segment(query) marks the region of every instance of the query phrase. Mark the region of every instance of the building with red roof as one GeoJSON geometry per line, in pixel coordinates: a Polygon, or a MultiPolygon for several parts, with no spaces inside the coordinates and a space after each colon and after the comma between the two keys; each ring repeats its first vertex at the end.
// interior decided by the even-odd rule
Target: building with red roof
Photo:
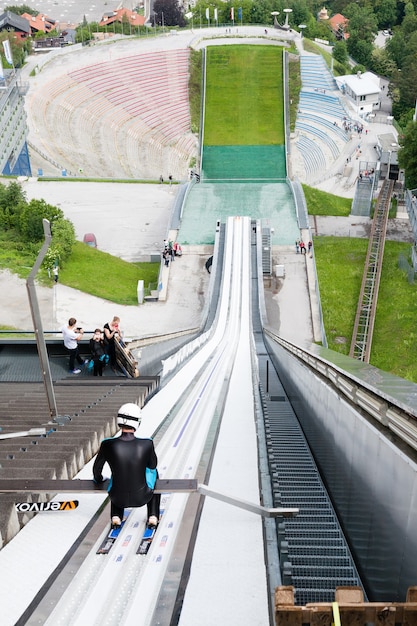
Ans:
{"type": "Polygon", "coordinates": [[[29,22],[32,36],[38,32],[48,33],[55,28],[56,22],[52,19],[43,14],[39,14],[35,16],[25,13],[20,16],[29,22]]]}
{"type": "Polygon", "coordinates": [[[129,23],[132,27],[136,27],[143,26],[146,20],[144,16],[140,15],[137,13],[126,8],[121,8],[114,11],[104,14],[99,26],[108,26],[116,22],[122,23],[127,18],[129,23]]]}
{"type": "Polygon", "coordinates": [[[328,21],[333,33],[338,40],[344,39],[347,40],[350,35],[346,32],[346,28],[348,24],[349,20],[342,15],[343,14],[338,13],[330,18],[328,21]]]}

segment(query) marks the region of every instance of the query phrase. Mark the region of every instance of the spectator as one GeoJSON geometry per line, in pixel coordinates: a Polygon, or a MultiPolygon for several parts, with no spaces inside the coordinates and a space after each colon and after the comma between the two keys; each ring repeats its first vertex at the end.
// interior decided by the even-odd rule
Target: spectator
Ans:
{"type": "Polygon", "coordinates": [[[170,256],[170,260],[173,261],[175,260],[175,253],[173,245],[173,242],[170,240],[168,243],[168,249],[170,256]]]}
{"type": "Polygon", "coordinates": [[[169,267],[170,257],[171,259],[171,254],[168,248],[164,248],[163,253],[162,251],[162,256],[164,260],[164,263],[165,267],[169,267]]]}
{"type": "Polygon", "coordinates": [[[83,337],[83,329],[79,327],[76,327],[77,322],[75,318],[71,317],[68,322],[68,325],[62,327],[61,331],[64,339],[64,345],[69,354],[69,371],[73,374],[78,374],[82,371],[79,368],[75,368],[75,361],[77,361],[79,365],[83,365],[86,363],[79,353],[78,343],[83,337]]]}
{"type": "Polygon", "coordinates": [[[109,360],[109,356],[106,354],[104,341],[104,337],[101,329],[97,328],[94,332],[93,336],[90,340],[90,350],[92,355],[93,367],[93,376],[102,376],[104,367],[109,360]]]}
{"type": "Polygon", "coordinates": [[[120,318],[114,315],[112,322],[104,324],[104,342],[107,354],[108,354],[112,370],[115,371],[117,363],[116,359],[115,336],[121,337],[122,333],[119,325],[120,323],[120,318]]]}

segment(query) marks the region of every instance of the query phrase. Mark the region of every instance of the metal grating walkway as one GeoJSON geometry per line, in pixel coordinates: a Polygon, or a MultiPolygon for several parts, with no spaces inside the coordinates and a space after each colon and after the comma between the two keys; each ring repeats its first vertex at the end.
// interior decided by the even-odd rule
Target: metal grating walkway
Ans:
{"type": "Polygon", "coordinates": [[[258,345],[259,372],[260,376],[260,388],[263,406],[267,448],[274,500],[273,506],[298,507],[301,511],[296,518],[277,521],[277,529],[282,585],[294,585],[296,604],[301,605],[311,602],[333,602],[336,586],[362,586],[352,556],[332,505],[300,425],[275,371],[271,371],[270,363],[264,350],[258,345]]]}

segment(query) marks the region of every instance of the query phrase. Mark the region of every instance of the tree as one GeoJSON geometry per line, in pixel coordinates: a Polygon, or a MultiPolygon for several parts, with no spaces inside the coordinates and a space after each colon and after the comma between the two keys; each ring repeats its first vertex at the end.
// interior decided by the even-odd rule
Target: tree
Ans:
{"type": "Polygon", "coordinates": [[[51,245],[55,251],[55,255],[59,258],[61,268],[63,266],[65,261],[69,258],[76,240],[75,231],[72,222],[65,218],[59,218],[54,221],[51,228],[52,238],[51,245]]]}
{"type": "Polygon", "coordinates": [[[374,9],[373,9],[377,19],[379,28],[389,28],[395,25],[397,21],[397,4],[396,0],[379,0],[379,2],[374,3],[374,9]]]}
{"type": "Polygon", "coordinates": [[[4,8],[4,11],[8,11],[17,15],[22,15],[23,13],[27,13],[33,16],[34,16],[38,15],[39,11],[30,7],[26,5],[21,5],[19,6],[8,6],[4,8]]]}
{"type": "Polygon", "coordinates": [[[390,57],[386,49],[382,48],[374,48],[371,55],[371,69],[376,73],[383,76],[390,77],[392,76],[396,69],[396,64],[390,57]]]}
{"type": "Polygon", "coordinates": [[[372,43],[370,43],[360,38],[356,37],[350,37],[348,41],[348,46],[349,54],[354,58],[357,63],[365,66],[365,67],[370,65],[370,61],[373,49],[372,43]]]}
{"type": "Polygon", "coordinates": [[[343,65],[346,65],[348,60],[348,56],[347,45],[345,40],[340,40],[335,43],[333,47],[333,58],[337,61],[343,65]]]}
{"type": "Polygon", "coordinates": [[[178,0],[155,0],[153,7],[153,14],[152,19],[154,19],[158,25],[185,27],[186,21],[184,17],[184,11],[180,6],[178,0]]]}
{"type": "Polygon", "coordinates": [[[346,8],[345,13],[349,20],[346,29],[349,34],[349,38],[347,42],[349,54],[358,62],[367,66],[369,65],[372,51],[374,38],[378,31],[378,26],[376,17],[372,10],[372,7],[368,5],[362,7],[355,3],[351,3],[346,8]]]}
{"type": "Polygon", "coordinates": [[[408,189],[417,189],[417,122],[412,121],[407,126],[403,136],[399,137],[400,148],[398,152],[398,161],[400,166],[405,172],[405,184],[408,189]]]}
{"type": "Polygon", "coordinates": [[[372,6],[366,5],[363,7],[355,3],[351,3],[346,7],[345,14],[349,21],[346,28],[348,33],[350,34],[349,41],[353,37],[356,39],[372,43],[378,31],[377,19],[372,10],[372,6]]]}
{"type": "Polygon", "coordinates": [[[401,68],[404,60],[407,54],[407,47],[405,38],[403,33],[400,29],[394,33],[393,37],[389,39],[387,43],[385,48],[388,53],[390,57],[395,63],[398,68],[401,68]]]}
{"type": "Polygon", "coordinates": [[[52,226],[54,222],[59,218],[63,219],[64,217],[62,210],[47,203],[43,200],[32,199],[29,203],[20,203],[16,209],[15,228],[20,233],[24,240],[31,242],[38,242],[44,238],[43,222],[44,218],[49,220],[52,226]]]}
{"type": "MultiPolygon", "coordinates": [[[[13,33],[15,31],[2,31],[0,34],[0,41],[2,42],[8,39],[10,43],[13,62],[14,68],[20,67],[23,65],[26,54],[30,52],[31,48],[31,39],[28,38],[23,40],[17,38],[13,33]]],[[[1,60],[3,64],[3,67],[10,68],[11,66],[5,58],[3,50],[3,46],[1,44],[0,49],[2,53],[1,56],[1,60]]]]}
{"type": "Polygon", "coordinates": [[[259,0],[259,2],[252,2],[249,10],[249,14],[244,13],[243,20],[251,23],[258,24],[273,24],[273,16],[271,16],[271,12],[275,10],[279,10],[273,0],[259,0]]]}
{"type": "Polygon", "coordinates": [[[20,204],[26,202],[26,196],[20,185],[17,182],[13,181],[6,185],[0,184],[0,226],[6,230],[8,230],[14,227],[16,207],[20,204]]]}

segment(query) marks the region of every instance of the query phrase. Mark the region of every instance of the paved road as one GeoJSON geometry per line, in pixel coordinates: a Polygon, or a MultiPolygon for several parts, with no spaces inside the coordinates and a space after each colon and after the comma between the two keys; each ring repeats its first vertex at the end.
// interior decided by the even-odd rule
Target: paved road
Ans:
{"type": "Polygon", "coordinates": [[[72,182],[46,182],[41,180],[32,179],[21,183],[29,201],[33,199],[43,199],[48,203],[61,208],[65,216],[74,224],[77,239],[82,240],[85,233],[92,232],[96,235],[99,249],[130,262],[149,261],[151,255],[159,255],[163,247],[163,241],[167,237],[171,214],[178,186],[160,185],[72,182]]]}

